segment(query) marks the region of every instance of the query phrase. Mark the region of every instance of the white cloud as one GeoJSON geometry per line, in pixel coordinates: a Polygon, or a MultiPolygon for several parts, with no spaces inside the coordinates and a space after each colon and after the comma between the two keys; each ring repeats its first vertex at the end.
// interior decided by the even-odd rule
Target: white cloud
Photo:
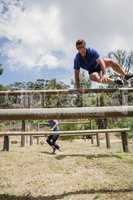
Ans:
{"type": "Polygon", "coordinates": [[[12,7],[7,14],[5,20],[5,14],[0,23],[0,35],[6,37],[12,41],[6,45],[1,50],[3,54],[7,55],[8,59],[8,64],[13,67],[24,66],[28,68],[31,68],[35,66],[42,67],[64,67],[63,62],[60,58],[55,57],[57,56],[52,55],[52,51],[56,51],[62,49],[64,45],[64,40],[63,35],[61,29],[60,18],[61,20],[59,9],[55,6],[51,5],[46,9],[39,7],[34,6],[30,7],[27,7],[24,11],[19,8],[21,7],[12,7]]]}
{"type": "MultiPolygon", "coordinates": [[[[116,48],[130,49],[132,48],[133,40],[132,36],[133,32],[132,20],[133,14],[132,10],[133,4],[131,0],[124,1],[118,0],[97,0],[93,1],[91,0],[85,1],[69,0],[65,1],[57,0],[52,1],[48,0],[43,1],[41,0],[5,0],[8,5],[8,10],[0,15],[0,36],[4,36],[10,39],[10,43],[6,43],[1,50],[1,52],[8,56],[8,62],[11,67],[19,68],[19,66],[23,66],[27,69],[31,69],[35,66],[41,68],[46,66],[51,68],[62,67],[70,69],[73,64],[73,58],[75,51],[74,44],[76,39],[82,37],[87,41],[88,45],[97,48],[103,56],[104,55],[116,48]],[[62,51],[65,56],[59,57],[52,53],[55,51],[62,51]],[[14,2],[21,2],[17,4],[14,2]]],[[[0,4],[0,11],[2,10],[1,3],[0,4]]]]}

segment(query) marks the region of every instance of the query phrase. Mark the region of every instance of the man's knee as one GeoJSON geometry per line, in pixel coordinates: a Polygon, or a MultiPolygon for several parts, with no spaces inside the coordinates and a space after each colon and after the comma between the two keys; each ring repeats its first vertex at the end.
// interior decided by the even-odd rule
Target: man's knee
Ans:
{"type": "Polygon", "coordinates": [[[100,83],[101,83],[101,81],[100,77],[93,75],[91,75],[90,78],[90,80],[100,83]]]}
{"type": "Polygon", "coordinates": [[[111,59],[109,58],[104,60],[106,65],[106,67],[112,66],[114,63],[115,62],[111,59]]]}
{"type": "Polygon", "coordinates": [[[93,73],[92,75],[91,73],[90,79],[93,81],[100,83],[107,83],[108,81],[108,77],[105,76],[105,77],[101,79],[100,76],[96,75],[98,74],[93,73]]]}

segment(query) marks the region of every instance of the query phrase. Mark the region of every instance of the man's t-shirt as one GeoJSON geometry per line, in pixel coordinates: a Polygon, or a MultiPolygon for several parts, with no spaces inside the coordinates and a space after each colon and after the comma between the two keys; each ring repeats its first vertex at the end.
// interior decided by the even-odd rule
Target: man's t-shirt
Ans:
{"type": "Polygon", "coordinates": [[[80,68],[80,67],[88,71],[88,72],[92,71],[95,66],[98,65],[96,61],[100,56],[98,52],[94,49],[92,48],[88,48],[87,50],[86,48],[86,53],[85,57],[83,57],[79,54],[81,53],[77,53],[74,60],[74,68],[75,70],[79,70],[80,68]]]}

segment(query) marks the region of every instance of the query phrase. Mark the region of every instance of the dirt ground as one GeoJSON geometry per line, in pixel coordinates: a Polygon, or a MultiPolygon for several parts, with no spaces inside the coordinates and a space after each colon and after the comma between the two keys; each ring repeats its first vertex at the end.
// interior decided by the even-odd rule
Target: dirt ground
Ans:
{"type": "MultiPolygon", "coordinates": [[[[39,145],[27,146],[23,148],[18,144],[11,144],[11,152],[4,152],[0,151],[0,200],[66,200],[104,200],[108,199],[115,200],[133,200],[133,142],[129,144],[130,153],[122,153],[121,141],[117,140],[113,140],[111,143],[111,149],[107,151],[104,140],[101,142],[101,146],[97,148],[96,144],[90,144],[91,141],[75,140],[73,141],[57,141],[61,146],[61,152],[57,152],[56,155],[51,154],[51,149],[45,142],[44,145],[39,145]]],[[[2,149],[2,144],[0,144],[0,149],[2,149]]]]}

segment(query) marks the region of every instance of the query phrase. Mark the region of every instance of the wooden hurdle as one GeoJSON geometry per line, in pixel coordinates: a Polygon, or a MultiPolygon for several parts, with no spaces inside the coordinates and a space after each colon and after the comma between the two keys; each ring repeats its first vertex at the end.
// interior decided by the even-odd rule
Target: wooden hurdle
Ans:
{"type": "Polygon", "coordinates": [[[52,119],[76,119],[81,118],[79,119],[91,118],[95,119],[93,118],[120,117],[133,117],[133,106],[106,106],[102,107],[87,107],[67,108],[35,108],[29,109],[31,108],[17,109],[0,109],[0,120],[27,120],[52,119]]]}
{"type": "MultiPolygon", "coordinates": [[[[58,131],[58,133],[59,133],[61,137],[68,136],[81,136],[86,135],[84,136],[90,135],[88,136],[104,133],[104,134],[107,133],[121,133],[121,137],[123,150],[124,152],[128,152],[129,151],[128,148],[128,132],[131,130],[127,128],[122,128],[124,129],[109,129],[93,130],[83,130],[67,131],[58,131]]],[[[22,131],[24,132],[20,131],[22,132],[16,131],[18,132],[0,132],[0,136],[2,136],[7,137],[8,135],[8,142],[4,143],[4,150],[9,151],[9,144],[10,144],[9,140],[9,136],[34,136],[39,137],[43,136],[43,137],[48,135],[52,133],[51,131],[46,131],[32,132],[22,131]]],[[[111,141],[107,141],[106,139],[106,143],[111,141]]],[[[108,140],[110,140],[109,138],[108,136],[108,140]]]]}
{"type": "MultiPolygon", "coordinates": [[[[0,95],[10,95],[14,96],[19,95],[28,95],[39,94],[54,95],[58,95],[63,94],[61,95],[65,94],[63,95],[70,94],[79,94],[80,92],[76,89],[53,89],[55,90],[49,89],[51,90],[14,90],[0,91],[0,95]]],[[[89,89],[84,89],[84,93],[109,93],[120,92],[118,91],[123,92],[133,92],[133,88],[87,88],[89,89]]]]}

